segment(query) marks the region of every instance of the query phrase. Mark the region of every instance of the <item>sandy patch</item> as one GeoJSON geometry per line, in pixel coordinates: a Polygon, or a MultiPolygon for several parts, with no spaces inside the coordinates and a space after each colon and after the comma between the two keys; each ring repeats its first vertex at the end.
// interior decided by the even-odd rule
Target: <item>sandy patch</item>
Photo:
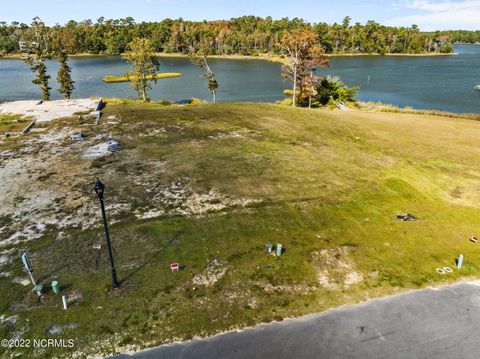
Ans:
{"type": "Polygon", "coordinates": [[[152,209],[148,211],[143,213],[136,213],[136,217],[139,219],[150,219],[160,217],[164,215],[165,215],[165,211],[164,211],[160,209],[152,209]]]}
{"type": "Polygon", "coordinates": [[[109,145],[106,143],[102,143],[91,147],[85,151],[82,157],[85,159],[94,159],[103,157],[111,154],[113,153],[108,150],[109,145]]]}
{"type": "Polygon", "coordinates": [[[8,114],[21,115],[32,118],[40,122],[47,122],[55,119],[73,116],[75,113],[86,112],[90,112],[97,109],[100,99],[98,98],[91,98],[89,99],[80,99],[64,100],[46,101],[39,105],[38,106],[39,101],[35,100],[20,101],[8,102],[0,104],[0,114],[8,114]]]}
{"type": "Polygon", "coordinates": [[[348,288],[363,281],[364,279],[363,275],[356,270],[354,262],[349,257],[349,252],[352,250],[348,247],[341,247],[337,248],[320,250],[320,252],[314,252],[313,254],[316,265],[318,282],[324,288],[332,290],[340,290],[348,288]]]}
{"type": "Polygon", "coordinates": [[[220,211],[232,207],[244,207],[257,202],[256,200],[245,198],[236,198],[223,194],[214,187],[207,192],[195,192],[193,181],[188,178],[182,178],[172,182],[169,185],[161,187],[155,190],[156,193],[153,199],[155,204],[162,208],[173,208],[171,211],[172,214],[178,214],[187,216],[192,215],[199,215],[211,212],[220,211]]]}
{"type": "Polygon", "coordinates": [[[179,214],[189,215],[190,214],[203,214],[212,211],[219,211],[229,207],[240,206],[244,207],[257,201],[250,199],[232,198],[221,193],[215,189],[211,189],[208,193],[193,193],[187,197],[181,207],[177,210],[179,214]]]}
{"type": "Polygon", "coordinates": [[[18,316],[16,315],[8,317],[7,318],[4,314],[0,316],[0,324],[6,324],[15,325],[18,319],[18,316]]]}
{"type": "Polygon", "coordinates": [[[119,142],[114,140],[109,140],[105,142],[91,147],[85,151],[82,157],[85,159],[90,159],[90,160],[103,157],[112,154],[121,150],[121,146],[119,142]]]}
{"type": "Polygon", "coordinates": [[[72,161],[72,157],[79,151],[78,144],[68,142],[58,145],[57,141],[63,141],[68,135],[68,131],[58,131],[25,138],[25,146],[15,150],[0,152],[0,181],[3,185],[0,195],[0,215],[3,219],[4,225],[0,227],[0,247],[21,242],[40,238],[50,226],[61,228],[74,226],[84,228],[89,227],[95,223],[95,218],[92,214],[95,210],[90,198],[86,196],[82,188],[83,183],[91,181],[89,161],[72,161]]]}
{"type": "Polygon", "coordinates": [[[244,135],[236,131],[231,131],[229,132],[222,132],[215,134],[217,135],[208,136],[208,138],[215,139],[237,138],[244,138],[244,135]]]}
{"type": "MultiPolygon", "coordinates": [[[[0,253],[0,269],[11,261],[11,256],[13,251],[14,253],[14,249],[8,249],[10,250],[5,250],[1,252],[0,253]]],[[[3,276],[7,276],[10,274],[6,273],[2,273],[6,275],[3,276]]]]}
{"type": "Polygon", "coordinates": [[[203,271],[195,276],[192,281],[194,284],[201,285],[210,286],[214,284],[224,276],[228,268],[224,265],[218,260],[214,258],[209,264],[203,271]]]}
{"type": "Polygon", "coordinates": [[[73,330],[77,328],[79,326],[76,324],[68,324],[64,325],[52,324],[46,329],[46,332],[50,335],[58,335],[63,333],[64,331],[69,330],[73,330]]]}
{"type": "Polygon", "coordinates": [[[28,286],[31,285],[31,281],[28,279],[27,278],[15,277],[12,281],[13,283],[20,284],[24,286],[28,286]]]}
{"type": "Polygon", "coordinates": [[[262,289],[265,293],[269,293],[270,294],[279,292],[280,293],[288,293],[305,294],[315,289],[309,287],[305,284],[295,284],[275,285],[270,284],[272,283],[259,282],[261,283],[257,283],[262,289]]]}

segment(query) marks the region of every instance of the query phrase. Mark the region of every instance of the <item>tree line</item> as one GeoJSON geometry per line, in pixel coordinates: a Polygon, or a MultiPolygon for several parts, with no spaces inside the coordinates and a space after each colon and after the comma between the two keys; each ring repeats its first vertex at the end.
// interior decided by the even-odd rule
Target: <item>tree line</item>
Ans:
{"type": "Polygon", "coordinates": [[[430,36],[436,36],[442,39],[451,43],[458,44],[471,44],[480,43],[480,30],[471,31],[469,30],[450,30],[446,31],[429,33],[430,36]]]}
{"type": "MultiPolygon", "coordinates": [[[[228,20],[208,21],[188,21],[181,19],[167,19],[157,22],[144,22],[136,23],[132,17],[121,19],[106,19],[102,17],[94,21],[88,20],[77,22],[72,20],[62,26],[58,25],[46,27],[46,39],[53,47],[61,45],[62,49],[69,54],[89,53],[114,55],[123,53],[128,50],[128,45],[136,38],[149,38],[156,52],[177,53],[188,53],[191,48],[209,48],[210,54],[223,55],[237,54],[246,55],[253,55],[269,53],[280,54],[281,50],[278,45],[283,35],[296,29],[310,29],[317,34],[318,45],[322,47],[327,54],[354,53],[404,53],[413,54],[433,52],[453,52],[450,44],[442,33],[424,33],[415,25],[408,27],[393,27],[385,26],[373,21],[362,24],[358,23],[352,24],[350,17],[345,17],[341,23],[328,24],[323,22],[311,24],[299,18],[275,20],[269,17],[244,16],[228,20]]],[[[0,21],[0,53],[8,54],[20,52],[19,42],[29,38],[35,30],[32,26],[17,22],[8,23],[0,21]]]]}

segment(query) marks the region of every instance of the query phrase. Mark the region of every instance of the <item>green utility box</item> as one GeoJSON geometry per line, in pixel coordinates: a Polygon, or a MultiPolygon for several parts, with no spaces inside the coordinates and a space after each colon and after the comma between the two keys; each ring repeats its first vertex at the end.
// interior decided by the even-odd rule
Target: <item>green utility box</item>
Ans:
{"type": "Polygon", "coordinates": [[[52,284],[51,282],[52,289],[55,294],[59,294],[60,292],[60,286],[58,282],[58,281],[54,280],[56,281],[52,281],[52,284]]]}
{"type": "Polygon", "coordinates": [[[276,249],[276,254],[277,256],[281,256],[282,254],[283,247],[282,244],[278,243],[276,249]]]}

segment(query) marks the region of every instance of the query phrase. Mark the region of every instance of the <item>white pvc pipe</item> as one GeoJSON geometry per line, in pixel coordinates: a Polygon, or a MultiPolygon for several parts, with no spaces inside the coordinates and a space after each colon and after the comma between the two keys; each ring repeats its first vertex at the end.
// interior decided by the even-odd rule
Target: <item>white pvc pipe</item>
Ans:
{"type": "Polygon", "coordinates": [[[66,310],[68,306],[67,303],[67,299],[66,295],[63,295],[62,297],[63,309],[66,310]]]}
{"type": "Polygon", "coordinates": [[[37,284],[34,276],[32,272],[30,271],[28,271],[28,273],[30,277],[31,281],[33,285],[34,286],[38,285],[37,284]]]}

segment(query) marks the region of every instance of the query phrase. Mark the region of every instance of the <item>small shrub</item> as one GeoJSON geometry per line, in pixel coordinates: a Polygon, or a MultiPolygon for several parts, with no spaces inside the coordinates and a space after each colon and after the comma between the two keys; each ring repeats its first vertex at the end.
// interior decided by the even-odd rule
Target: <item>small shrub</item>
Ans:
{"type": "Polygon", "coordinates": [[[292,102],[293,102],[292,98],[287,98],[285,99],[280,101],[276,101],[276,104],[281,105],[288,106],[292,106],[292,102]]]}
{"type": "Polygon", "coordinates": [[[170,106],[172,103],[170,101],[163,99],[156,102],[156,103],[163,106],[170,106]]]}
{"type": "Polygon", "coordinates": [[[439,51],[441,53],[452,53],[455,51],[450,43],[444,43],[440,46],[439,51]]]}
{"type": "Polygon", "coordinates": [[[205,104],[208,103],[203,100],[196,98],[192,98],[190,104],[194,105],[198,105],[205,104]]]}
{"type": "MultiPolygon", "coordinates": [[[[337,77],[333,77],[327,76],[326,78],[322,79],[316,87],[316,100],[322,105],[328,105],[330,106],[332,102],[335,103],[339,101],[346,103],[355,102],[357,94],[358,87],[348,87],[337,77]]],[[[308,106],[308,96],[306,99],[308,106]]]]}
{"type": "Polygon", "coordinates": [[[175,287],[175,285],[171,284],[166,285],[163,289],[163,290],[166,294],[170,294],[173,290],[175,287]]]}
{"type": "Polygon", "coordinates": [[[116,333],[110,328],[110,327],[102,325],[102,326],[99,327],[99,331],[101,334],[112,335],[116,333]]]}
{"type": "MultiPolygon", "coordinates": [[[[283,92],[284,95],[287,96],[293,96],[293,90],[291,89],[285,89],[283,92]]],[[[298,95],[298,90],[297,93],[298,95]]]]}

